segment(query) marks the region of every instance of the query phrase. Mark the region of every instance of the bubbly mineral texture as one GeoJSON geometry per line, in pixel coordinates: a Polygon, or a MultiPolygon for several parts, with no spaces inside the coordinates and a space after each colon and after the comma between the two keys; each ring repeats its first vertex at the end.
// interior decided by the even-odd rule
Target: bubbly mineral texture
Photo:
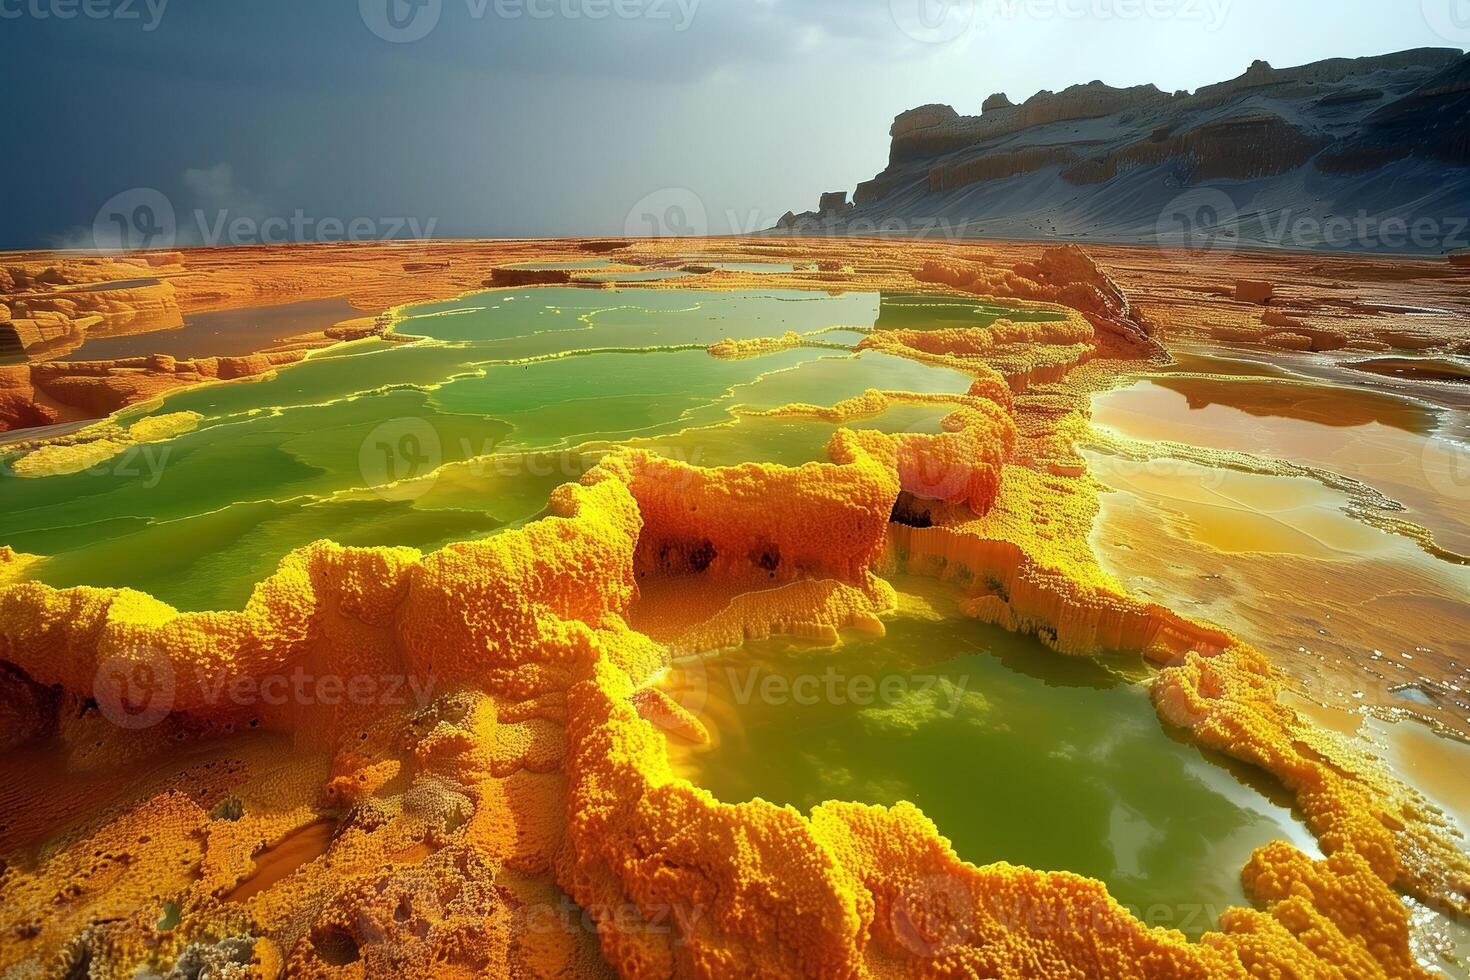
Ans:
{"type": "MultiPolygon", "coordinates": [[[[28,556],[0,547],[0,723],[11,753],[0,791],[0,969],[11,975],[170,976],[1085,977],[1403,977],[1420,975],[1401,889],[1447,909],[1466,911],[1470,870],[1449,820],[1379,764],[1307,722],[1279,699],[1286,681],[1266,658],[1225,631],[1131,596],[1100,567],[1088,543],[1098,492],[1073,446],[1086,428],[1087,397],[1126,364],[1160,357],[1159,340],[1116,281],[1075,247],[1031,255],[1004,267],[964,249],[843,244],[815,257],[842,266],[885,260],[889,285],[1001,298],[1052,318],[954,330],[872,329],[860,348],[956,369],[974,379],[968,392],[945,395],[874,389],[832,405],[790,404],[749,413],[770,419],[817,419],[836,425],[823,462],[705,467],[622,447],[553,492],[539,520],[432,552],[316,543],[288,554],[239,611],[183,612],[131,589],[54,588],[25,578],[28,556]],[[844,628],[880,631],[896,597],[885,576],[900,570],[947,580],[970,616],[1038,636],[1061,657],[1141,649],[1160,669],[1150,688],[1159,718],[1189,739],[1264,770],[1292,794],[1327,856],[1317,860],[1280,841],[1257,850],[1242,874],[1254,907],[1230,909],[1200,941],[1139,921],[1094,880],[1000,864],[968,865],[917,807],[828,802],[804,814],[765,802],[725,802],[672,771],[668,740],[708,738],[697,711],[656,687],[673,660],[779,632],[833,641],[844,628]],[[401,686],[403,697],[267,698],[267,685],[296,676],[401,686]],[[883,432],[863,425],[898,405],[943,408],[941,432],[883,432]]],[[[24,455],[21,468],[70,469],[123,442],[164,438],[195,420],[165,416],[24,455]]],[[[783,352],[807,337],[713,343],[714,358],[783,352]]],[[[472,284],[509,257],[499,252],[462,273],[472,284]]]]}

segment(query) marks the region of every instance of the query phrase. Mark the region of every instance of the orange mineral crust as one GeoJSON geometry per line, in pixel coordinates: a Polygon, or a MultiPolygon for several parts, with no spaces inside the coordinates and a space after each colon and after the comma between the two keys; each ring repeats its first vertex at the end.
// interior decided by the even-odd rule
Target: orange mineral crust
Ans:
{"type": "MultiPolygon", "coordinates": [[[[943,289],[1026,302],[1058,318],[977,329],[873,330],[862,347],[959,370],[974,379],[968,393],[941,395],[875,389],[835,405],[789,404],[759,415],[836,424],[824,462],[701,467],[638,449],[616,449],[552,494],[538,520],[432,552],[318,542],[287,554],[239,611],[185,612],[131,589],[54,588],[25,578],[30,556],[0,547],[0,717],[10,749],[0,767],[0,973],[7,976],[450,977],[1409,977],[1427,975],[1412,953],[1406,892],[1447,910],[1470,912],[1470,866],[1453,823],[1379,763],[1285,704],[1286,681],[1265,656],[1224,630],[1132,595],[1101,567],[1089,544],[1099,490],[1078,453],[1091,394],[1162,355],[1155,316],[1142,317],[1115,276],[1080,250],[995,245],[1007,263],[946,243],[720,242],[726,260],[781,257],[802,267],[766,277],[780,287],[943,289]],[[1160,722],[1183,737],[1257,767],[1292,793],[1326,858],[1278,841],[1258,849],[1241,873],[1252,908],[1230,908],[1200,940],[1140,922],[1097,882],[1071,873],[966,863],[919,808],[829,801],[804,813],[762,801],[728,803],[673,771],[669,741],[709,738],[697,712],[656,687],[675,661],[780,632],[831,643],[847,628],[880,633],[897,597],[887,578],[899,570],[946,580],[970,616],[1038,637],[1060,657],[1142,650],[1159,669],[1149,689],[1160,722]],[[221,693],[291,675],[402,680],[403,696],[309,703],[221,693]],[[863,423],[900,404],[947,409],[939,432],[877,432],[863,423]]],[[[425,262],[428,296],[474,287],[507,261],[561,261],[609,243],[419,245],[412,256],[385,248],[292,251],[363,302],[399,303],[385,270],[425,262]]],[[[207,263],[224,304],[270,276],[245,255],[159,258],[161,269],[207,263]]],[[[805,340],[713,344],[710,357],[761,356],[805,340]]],[[[675,243],[611,243],[650,264],[677,260],[675,243]]],[[[95,441],[159,438],[192,420],[172,419],[159,431],[97,431],[95,441]]],[[[188,278],[184,304],[210,294],[206,276],[188,278]]],[[[709,271],[710,284],[744,284],[741,273],[709,271]]],[[[70,453],[51,453],[33,465],[68,466],[70,453]]]]}

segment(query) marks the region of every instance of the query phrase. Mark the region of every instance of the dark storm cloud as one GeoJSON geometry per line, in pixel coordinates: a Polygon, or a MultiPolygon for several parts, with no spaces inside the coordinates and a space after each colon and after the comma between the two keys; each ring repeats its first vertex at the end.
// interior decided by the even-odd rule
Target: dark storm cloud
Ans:
{"type": "MultiPolygon", "coordinates": [[[[538,160],[534,149],[563,143],[562,127],[586,99],[605,107],[584,128],[604,144],[627,139],[620,167],[636,166],[658,124],[647,117],[678,104],[685,87],[726,71],[769,71],[847,57],[849,64],[912,54],[915,45],[895,27],[888,0],[244,0],[0,0],[0,81],[11,96],[6,127],[13,140],[0,162],[8,186],[28,189],[6,204],[0,247],[84,242],[99,205],[131,187],[157,188],[183,212],[203,204],[187,173],[230,171],[240,194],[331,215],[434,213],[445,234],[575,228],[576,212],[511,203],[503,210],[504,224],[487,224],[475,207],[482,188],[569,171],[575,162],[559,150],[551,161],[538,160]],[[396,3],[398,15],[433,14],[432,29],[412,43],[397,43],[374,32],[374,4],[396,3]],[[485,128],[512,142],[472,160],[433,144],[477,145],[464,126],[485,128]]],[[[662,138],[675,153],[692,144],[687,121],[662,138]]],[[[583,185],[614,178],[605,163],[583,185]]],[[[687,181],[709,167],[689,162],[687,181]]]]}
{"type": "MultiPolygon", "coordinates": [[[[124,76],[159,74],[181,82],[211,82],[277,87],[307,84],[374,85],[410,64],[455,65],[481,70],[672,79],[696,77],[725,67],[789,61],[835,45],[860,45],[862,57],[903,57],[922,51],[895,26],[889,0],[429,0],[421,12],[407,3],[427,0],[347,0],[308,3],[291,0],[204,3],[200,0],[152,0],[158,21],[106,18],[26,16],[0,21],[0,45],[13,71],[65,64],[115,71],[124,76]],[[423,39],[395,44],[373,34],[362,7],[403,3],[406,16],[433,17],[435,25],[423,39]]],[[[0,0],[18,10],[84,0],[0,0]]],[[[99,3],[134,4],[143,11],[145,0],[94,0],[99,3]]]]}
{"type": "Polygon", "coordinates": [[[416,217],[447,235],[606,233],[623,230],[623,217],[649,193],[671,188],[696,191],[712,216],[757,209],[768,224],[787,208],[811,207],[821,191],[851,186],[882,168],[892,115],[920,103],[945,101],[972,112],[987,94],[1004,88],[1019,96],[1094,78],[1175,88],[1229,78],[1258,56],[1284,64],[1435,43],[1421,19],[1374,0],[1230,0],[1231,15],[1217,36],[1205,37],[1189,24],[1027,18],[969,29],[970,0],[26,0],[0,0],[0,89],[7,95],[0,170],[7,192],[0,209],[0,249],[84,240],[106,202],[139,187],[165,196],[186,222],[193,210],[264,220],[303,213],[321,219],[416,217]]]}

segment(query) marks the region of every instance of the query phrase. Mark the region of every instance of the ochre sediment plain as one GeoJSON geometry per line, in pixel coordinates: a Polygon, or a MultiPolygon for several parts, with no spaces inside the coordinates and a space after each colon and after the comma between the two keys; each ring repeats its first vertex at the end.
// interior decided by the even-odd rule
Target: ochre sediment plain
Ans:
{"type": "MultiPolygon", "coordinates": [[[[967,373],[971,389],[951,396],[878,389],[832,405],[790,404],[760,414],[838,423],[823,463],[700,467],[635,448],[618,449],[551,494],[544,516],[519,528],[433,552],[317,543],[287,554],[240,611],[182,612],[137,591],[27,582],[25,554],[0,549],[0,713],[11,755],[0,770],[0,967],[14,975],[134,976],[212,964],[217,976],[1200,977],[1421,976],[1400,891],[1455,914],[1470,913],[1470,864],[1454,822],[1377,760],[1308,720],[1283,699],[1292,682],[1268,656],[1221,628],[1136,597],[1102,568],[1089,543],[1100,492],[1076,446],[1088,438],[1089,399],[1124,375],[1164,361],[1175,338],[1380,350],[1466,348],[1465,271],[1429,262],[1216,255],[1206,273],[1133,249],[829,240],[701,242],[724,259],[794,262],[797,271],[754,274],[688,265],[683,242],[510,242],[300,247],[176,254],[154,260],[183,310],[342,294],[366,313],[526,278],[494,273],[507,264],[612,255],[618,266],[701,270],[636,288],[877,288],[990,297],[1058,319],[928,331],[873,329],[859,346],[967,373]],[[1144,924],[1091,879],[1006,865],[967,865],[919,809],[831,801],[805,813],[763,802],[724,802],[672,771],[667,740],[705,737],[698,714],[656,687],[671,661],[779,632],[836,642],[843,630],[883,631],[899,570],[949,581],[969,616],[1037,637],[1059,657],[1141,650],[1157,670],[1149,687],[1161,725],[1267,773],[1291,794],[1326,856],[1315,860],[1284,841],[1259,848],[1241,874],[1254,907],[1229,909],[1201,940],[1144,924]],[[261,678],[305,667],[318,675],[432,677],[432,698],[418,710],[355,705],[221,708],[204,677],[261,678]],[[174,677],[169,714],[133,731],[104,716],[101,680],[120,664],[174,677]],[[883,433],[862,425],[894,404],[954,405],[938,433],[883,433]],[[1270,280],[1293,324],[1272,325],[1233,292],[1238,279],[1270,280]],[[1412,294],[1420,305],[1458,312],[1402,331],[1373,315],[1412,294]]],[[[238,373],[128,365],[99,368],[85,395],[61,397],[43,362],[16,367],[5,411],[12,427],[95,416],[174,387],[289,370],[300,349],[335,342],[323,333],[238,373]]],[[[84,468],[117,445],[167,438],[192,420],[165,416],[151,430],[102,425],[27,448],[21,469],[84,468]]],[[[56,265],[75,283],[92,274],[38,254],[10,260],[28,290],[56,265]]],[[[821,337],[713,344],[711,357],[754,356],[821,337]]]]}

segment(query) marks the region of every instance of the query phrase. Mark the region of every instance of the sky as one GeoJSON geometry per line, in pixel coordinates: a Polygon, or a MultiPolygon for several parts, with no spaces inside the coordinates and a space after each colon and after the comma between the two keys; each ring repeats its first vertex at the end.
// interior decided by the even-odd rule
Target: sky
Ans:
{"type": "Polygon", "coordinates": [[[973,114],[993,91],[1014,99],[1089,81],[1189,90],[1237,76],[1256,58],[1279,67],[1428,46],[1470,47],[1469,0],[0,0],[0,90],[7,94],[0,159],[7,189],[0,207],[0,248],[226,244],[355,237],[526,237],[667,232],[738,233],[771,226],[786,210],[811,210],[824,190],[849,190],[885,167],[892,117],[913,106],[940,102],[973,114]]]}

